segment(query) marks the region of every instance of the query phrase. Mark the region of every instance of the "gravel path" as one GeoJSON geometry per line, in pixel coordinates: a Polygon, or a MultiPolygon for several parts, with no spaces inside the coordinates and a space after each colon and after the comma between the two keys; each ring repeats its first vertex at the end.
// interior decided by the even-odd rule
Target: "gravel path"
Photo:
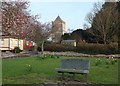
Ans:
{"type": "MultiPolygon", "coordinates": [[[[93,55],[85,54],[74,52],[68,51],[70,52],[54,52],[44,51],[44,54],[47,55],[52,55],[65,56],[69,56],[82,57],[100,57],[113,58],[120,58],[120,54],[115,54],[107,55],[101,54],[93,55]]],[[[8,51],[4,52],[3,53],[2,51],[1,56],[0,58],[4,58],[2,59],[9,58],[14,58],[23,57],[27,57],[35,55],[38,55],[38,53],[32,52],[28,51],[30,52],[26,51],[24,51],[20,53],[16,54],[8,51]]],[[[39,54],[41,53],[40,51],[39,54]]]]}
{"type": "Polygon", "coordinates": [[[109,55],[101,54],[93,55],[80,53],[74,52],[53,52],[45,51],[44,54],[52,55],[65,56],[69,56],[82,57],[100,57],[113,58],[120,58],[120,54],[113,54],[109,55]]]}

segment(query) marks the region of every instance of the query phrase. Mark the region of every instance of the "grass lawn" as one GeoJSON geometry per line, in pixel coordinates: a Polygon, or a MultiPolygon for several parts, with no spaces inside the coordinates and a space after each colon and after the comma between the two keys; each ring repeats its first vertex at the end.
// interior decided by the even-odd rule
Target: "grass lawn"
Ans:
{"type": "MultiPolygon", "coordinates": [[[[29,57],[23,58],[7,59],[3,59],[2,62],[2,70],[3,84],[28,84],[34,83],[39,84],[37,83],[52,82],[57,82],[59,81],[58,76],[59,74],[55,70],[55,68],[59,68],[60,67],[60,63],[61,59],[72,58],[89,59],[90,61],[90,72],[88,78],[88,82],[94,83],[111,84],[117,84],[118,82],[118,59],[114,59],[114,62],[113,59],[101,58],[100,59],[96,58],[90,58],[72,57],[65,57],[61,56],[60,58],[53,58],[47,57],[44,59],[40,59],[37,57],[29,57]]],[[[75,78],[79,80],[83,80],[84,79],[84,75],[77,74],[75,78]]],[[[71,76],[70,74],[66,74],[67,76],[71,76]]]]}

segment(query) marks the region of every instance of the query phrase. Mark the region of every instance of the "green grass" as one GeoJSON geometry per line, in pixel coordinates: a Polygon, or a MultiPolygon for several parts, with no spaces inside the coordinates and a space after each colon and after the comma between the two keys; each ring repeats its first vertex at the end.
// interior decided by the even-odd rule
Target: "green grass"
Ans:
{"type": "MultiPolygon", "coordinates": [[[[97,58],[87,58],[73,57],[69,57],[51,58],[39,59],[36,57],[30,57],[28,58],[24,58],[8,59],[4,59],[2,62],[2,70],[3,84],[14,84],[35,83],[55,82],[58,82],[58,75],[59,75],[55,70],[55,68],[59,68],[60,67],[60,63],[61,59],[72,58],[89,59],[90,61],[90,72],[88,77],[88,81],[92,83],[112,84],[117,84],[118,82],[118,61],[113,61],[112,63],[112,59],[110,59],[102,58],[98,60],[97,58]],[[28,66],[29,65],[31,66],[28,66]]],[[[85,77],[83,75],[77,74],[75,78],[79,80],[81,80],[85,77]]],[[[68,75],[70,74],[65,74],[68,75]]]]}

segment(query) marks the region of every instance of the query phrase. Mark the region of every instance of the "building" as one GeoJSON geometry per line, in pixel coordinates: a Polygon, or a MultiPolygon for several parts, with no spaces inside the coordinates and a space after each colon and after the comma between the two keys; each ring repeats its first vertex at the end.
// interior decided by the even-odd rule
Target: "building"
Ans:
{"type": "Polygon", "coordinates": [[[76,47],[76,41],[74,40],[63,40],[62,39],[61,44],[66,45],[70,45],[76,47]]]}
{"type": "Polygon", "coordinates": [[[52,41],[55,42],[60,42],[62,34],[63,36],[65,32],[66,34],[66,25],[64,21],[59,17],[61,16],[58,16],[52,23],[52,29],[51,33],[52,41]]]}
{"type": "Polygon", "coordinates": [[[15,47],[19,47],[22,51],[23,50],[25,45],[26,45],[25,42],[25,40],[16,38],[15,37],[7,36],[2,36],[2,38],[0,40],[0,50],[3,50],[1,51],[6,50],[4,51],[9,50],[14,50],[15,47]]]}

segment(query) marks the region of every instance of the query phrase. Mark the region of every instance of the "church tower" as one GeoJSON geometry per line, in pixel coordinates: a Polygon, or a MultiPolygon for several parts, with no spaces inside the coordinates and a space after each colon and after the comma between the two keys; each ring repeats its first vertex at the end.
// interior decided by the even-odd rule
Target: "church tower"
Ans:
{"type": "Polygon", "coordinates": [[[60,42],[61,38],[61,37],[65,32],[66,34],[66,28],[65,23],[60,17],[59,15],[52,23],[52,41],[55,42],[60,42]]]}

